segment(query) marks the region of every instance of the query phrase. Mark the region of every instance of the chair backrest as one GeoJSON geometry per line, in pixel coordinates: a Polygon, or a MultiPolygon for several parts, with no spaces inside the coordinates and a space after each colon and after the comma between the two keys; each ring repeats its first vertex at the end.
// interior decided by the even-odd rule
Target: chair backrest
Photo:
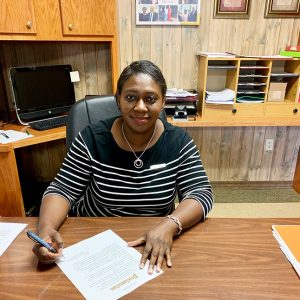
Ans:
{"type": "MultiPolygon", "coordinates": [[[[97,122],[97,121],[119,116],[120,112],[115,99],[115,95],[102,95],[100,96],[88,96],[85,98],[76,102],[71,108],[69,112],[66,130],[66,143],[68,150],[73,141],[81,130],[85,128],[88,124],[92,124],[97,122]]],[[[167,120],[166,114],[163,109],[160,114],[160,119],[167,120]]]]}

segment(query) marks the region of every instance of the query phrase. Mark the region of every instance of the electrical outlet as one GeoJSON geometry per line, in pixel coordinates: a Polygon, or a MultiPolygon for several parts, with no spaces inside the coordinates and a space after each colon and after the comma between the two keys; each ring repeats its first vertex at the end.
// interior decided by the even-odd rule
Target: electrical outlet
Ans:
{"type": "Polygon", "coordinates": [[[271,152],[272,150],[273,152],[274,144],[274,139],[266,139],[265,142],[265,151],[271,152]]]}

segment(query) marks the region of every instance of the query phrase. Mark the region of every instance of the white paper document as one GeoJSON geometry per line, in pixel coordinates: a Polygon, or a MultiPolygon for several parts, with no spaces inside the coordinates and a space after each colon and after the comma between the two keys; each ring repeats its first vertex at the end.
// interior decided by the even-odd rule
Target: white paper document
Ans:
{"type": "Polygon", "coordinates": [[[106,231],[68,247],[63,250],[63,258],[56,263],[65,274],[82,294],[87,299],[118,299],[127,294],[146,282],[162,274],[163,270],[158,274],[155,270],[152,275],[148,274],[148,261],[143,270],[139,268],[139,263],[142,255],[135,249],[127,246],[127,242],[110,230],[106,231]]]}
{"type": "Polygon", "coordinates": [[[28,138],[31,137],[33,137],[33,135],[29,134],[25,133],[27,132],[23,132],[12,130],[0,130],[0,143],[5,144],[28,138]]]}
{"type": "Polygon", "coordinates": [[[0,257],[4,252],[19,234],[27,225],[28,224],[12,223],[8,223],[0,222],[0,257]]]}

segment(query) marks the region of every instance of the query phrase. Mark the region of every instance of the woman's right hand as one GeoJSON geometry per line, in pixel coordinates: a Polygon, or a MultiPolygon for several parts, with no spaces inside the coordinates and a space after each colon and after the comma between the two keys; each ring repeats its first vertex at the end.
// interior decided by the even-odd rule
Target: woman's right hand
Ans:
{"type": "Polygon", "coordinates": [[[32,250],[38,258],[41,263],[45,264],[49,264],[53,263],[57,260],[59,259],[62,254],[63,245],[63,241],[61,236],[58,231],[54,230],[49,233],[45,235],[42,235],[43,240],[50,244],[51,246],[57,250],[57,253],[53,253],[51,252],[46,248],[39,244],[35,244],[32,250]]]}

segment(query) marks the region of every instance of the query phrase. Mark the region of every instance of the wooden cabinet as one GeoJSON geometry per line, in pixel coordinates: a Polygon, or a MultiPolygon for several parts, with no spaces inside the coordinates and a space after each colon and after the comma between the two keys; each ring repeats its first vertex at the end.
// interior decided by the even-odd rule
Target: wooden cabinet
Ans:
{"type": "Polygon", "coordinates": [[[36,26],[34,8],[33,4],[33,0],[0,0],[0,10],[1,14],[0,23],[0,33],[11,34],[15,34],[36,35],[36,26]]]}
{"type": "Polygon", "coordinates": [[[81,41],[85,40],[110,39],[116,36],[116,0],[0,0],[0,7],[1,14],[0,25],[0,40],[42,40],[49,41],[70,40],[81,41]]]}
{"type": "Polygon", "coordinates": [[[210,57],[199,55],[199,111],[202,119],[208,121],[227,120],[243,122],[243,120],[262,121],[262,120],[286,118],[300,121],[300,105],[299,101],[300,81],[299,77],[300,69],[300,59],[253,58],[231,57],[210,57]],[[220,97],[220,101],[214,101],[212,97],[207,95],[230,88],[232,97],[233,98],[222,101],[222,95],[216,97],[220,97]],[[280,86],[281,90],[276,91],[276,86],[280,86]]]}
{"type": "Polygon", "coordinates": [[[60,0],[60,5],[62,20],[63,35],[78,35],[91,36],[95,35],[106,36],[113,36],[115,33],[115,6],[114,1],[108,0],[60,0]]]}
{"type": "MultiPolygon", "coordinates": [[[[118,51],[116,21],[116,0],[0,0],[0,41],[35,41],[76,42],[94,42],[105,43],[109,46],[110,55],[109,60],[111,65],[112,91],[115,92],[118,73],[118,51]]],[[[43,64],[46,65],[51,62],[44,61],[43,64]]],[[[71,62],[75,57],[70,58],[71,62]]]]}

